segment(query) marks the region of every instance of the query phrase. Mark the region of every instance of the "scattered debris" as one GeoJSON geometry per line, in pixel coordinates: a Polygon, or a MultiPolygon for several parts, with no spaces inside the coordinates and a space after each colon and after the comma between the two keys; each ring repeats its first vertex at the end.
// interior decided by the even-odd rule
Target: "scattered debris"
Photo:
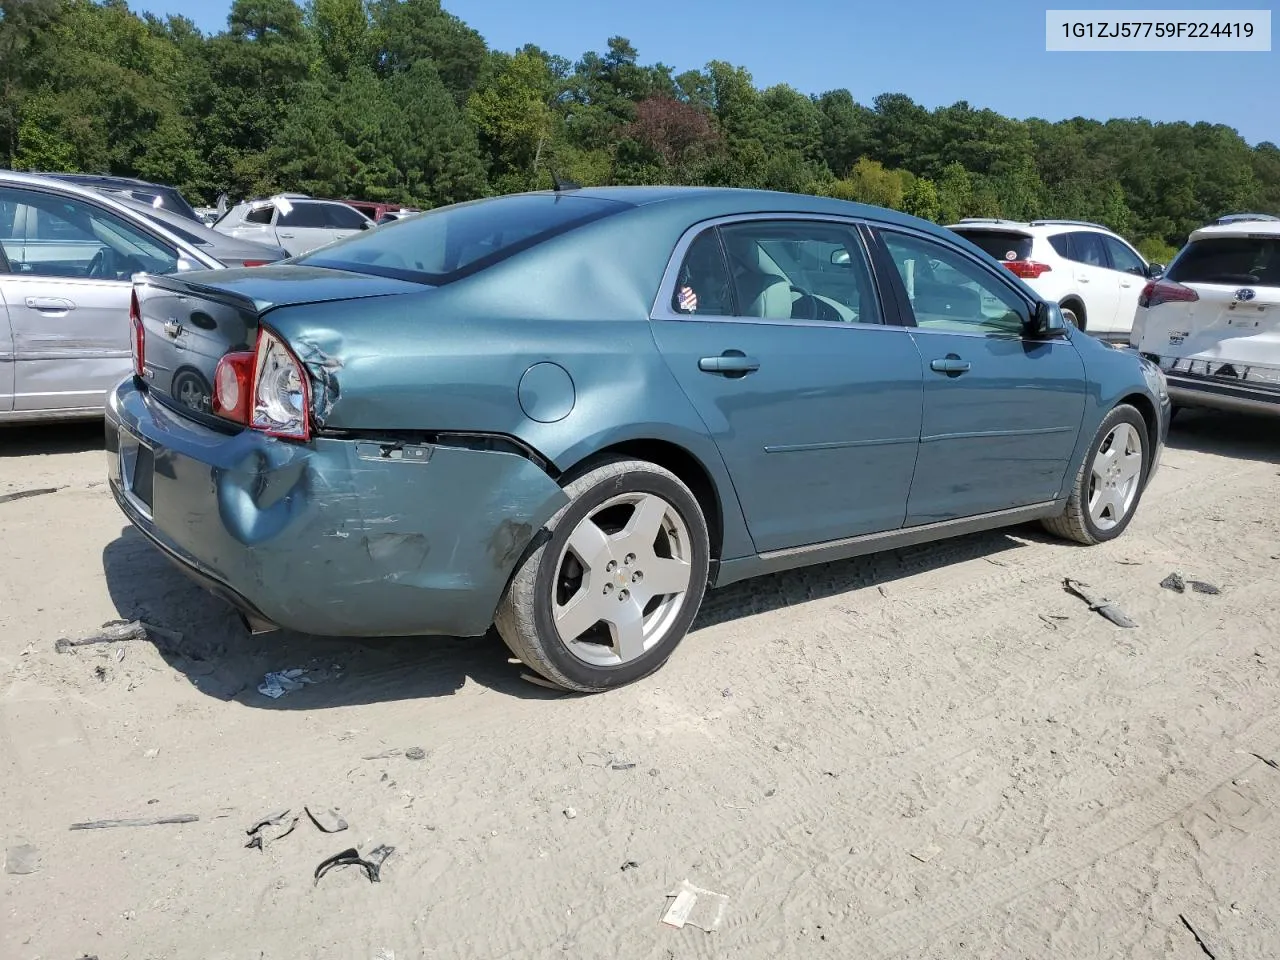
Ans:
{"type": "Polygon", "coordinates": [[[1039,618],[1052,630],[1058,630],[1058,623],[1069,619],[1069,617],[1061,615],[1054,615],[1038,614],[1039,618]]]}
{"type": "Polygon", "coordinates": [[[382,949],[373,960],[395,960],[395,952],[389,949],[382,949]]]}
{"type": "Polygon", "coordinates": [[[13,875],[27,875],[35,872],[40,868],[41,859],[38,849],[32,845],[23,843],[7,848],[5,858],[5,873],[13,875]]]}
{"type": "Polygon", "coordinates": [[[1184,914],[1179,913],[1179,918],[1182,923],[1194,938],[1197,944],[1206,956],[1212,960],[1216,960],[1216,956],[1203,939],[1184,914]]]}
{"type": "Polygon", "coordinates": [[[769,798],[775,796],[776,792],[776,788],[770,788],[764,791],[764,797],[769,798]]]}
{"type": "Polygon", "coordinates": [[[1064,578],[1063,584],[1065,590],[1088,604],[1090,609],[1121,628],[1137,628],[1137,623],[1133,620],[1111,601],[1093,593],[1089,585],[1071,578],[1064,578]]]}
{"type": "Polygon", "coordinates": [[[667,895],[670,903],[662,919],[664,924],[680,929],[687,925],[696,927],[709,933],[715,931],[721,924],[728,901],[728,896],[694,886],[686,878],[677,890],[667,895]]]}
{"type": "Polygon", "coordinates": [[[0,495],[0,503],[4,503],[37,496],[56,493],[61,487],[43,488],[23,490],[12,493],[0,495]]]}
{"type": "Polygon", "coordinates": [[[97,665],[94,669],[94,676],[100,681],[105,681],[107,676],[107,670],[105,666],[101,665],[97,665]]]}
{"type": "Polygon", "coordinates": [[[400,756],[405,752],[401,749],[392,749],[377,754],[365,755],[362,759],[370,761],[375,760],[389,759],[400,756]]]}
{"type": "Polygon", "coordinates": [[[1219,595],[1221,592],[1220,588],[1212,584],[1202,581],[1193,580],[1188,582],[1195,593],[1207,595],[1219,595]]]}
{"type": "Polygon", "coordinates": [[[304,805],[304,810],[308,817],[318,829],[325,833],[334,833],[343,831],[348,829],[348,823],[336,809],[321,810],[318,815],[304,805]]]}
{"type": "Polygon", "coordinates": [[[651,768],[648,772],[649,776],[656,778],[659,774],[659,770],[656,768],[651,768]]]}
{"type": "Polygon", "coordinates": [[[571,807],[564,808],[563,814],[567,819],[571,820],[577,818],[577,812],[575,808],[571,807]]]}
{"type": "Polygon", "coordinates": [[[729,698],[732,696],[732,692],[730,688],[726,687],[721,692],[722,698],[729,698]]]}
{"type": "Polygon", "coordinates": [[[1255,752],[1250,754],[1268,766],[1274,769],[1280,770],[1280,764],[1276,761],[1255,752]]]}
{"type": "Polygon", "coordinates": [[[1139,561],[1124,559],[1120,559],[1115,562],[1120,565],[1131,566],[1145,565],[1143,561],[1139,561]]]}
{"type": "Polygon", "coordinates": [[[286,694],[300,689],[306,684],[315,682],[305,674],[308,672],[300,668],[294,668],[281,671],[268,672],[257,689],[263,695],[273,699],[278,699],[286,694]]]}
{"type": "Polygon", "coordinates": [[[1186,583],[1180,574],[1173,572],[1160,582],[1160,587],[1179,593],[1185,593],[1186,587],[1186,583]]]}
{"type": "Polygon", "coordinates": [[[299,819],[298,815],[294,815],[285,823],[291,811],[286,809],[261,818],[245,831],[252,838],[245,844],[245,848],[264,850],[266,844],[279,840],[293,832],[299,819]],[[276,830],[266,831],[266,827],[280,827],[276,830]]]}
{"type": "Polygon", "coordinates": [[[923,863],[928,863],[938,855],[941,851],[941,847],[932,844],[915,851],[909,852],[911,857],[923,863]]]}
{"type": "Polygon", "coordinates": [[[404,754],[405,758],[410,760],[417,761],[425,759],[426,753],[423,748],[416,746],[407,749],[404,754]]]}
{"type": "Polygon", "coordinates": [[[371,851],[366,858],[361,858],[356,848],[350,848],[323,861],[318,865],[314,873],[314,880],[317,885],[322,876],[335,866],[354,865],[362,868],[370,882],[380,882],[380,870],[385,861],[394,851],[394,846],[380,845],[371,851]]]}
{"type": "Polygon", "coordinates": [[[59,638],[55,643],[56,652],[65,653],[74,648],[89,645],[150,639],[152,635],[173,642],[179,642],[184,638],[181,633],[163,628],[141,621],[112,620],[103,624],[101,632],[79,639],[59,638]]]}
{"type": "Polygon", "coordinates": [[[614,761],[611,765],[611,769],[615,771],[623,771],[632,769],[636,767],[636,763],[632,762],[618,761],[614,761]]]}
{"type": "Polygon", "coordinates": [[[881,596],[887,598],[888,594],[884,586],[880,585],[877,588],[881,596]]]}
{"type": "Polygon", "coordinates": [[[140,827],[158,825],[191,823],[199,820],[199,816],[192,814],[182,814],[162,817],[92,821],[72,824],[69,829],[74,830],[80,830],[125,827],[140,827]]]}
{"type": "Polygon", "coordinates": [[[541,677],[527,672],[522,672],[520,675],[522,679],[530,683],[549,690],[562,694],[569,693],[564,688],[541,677]]]}
{"type": "Polygon", "coordinates": [[[624,872],[630,869],[635,869],[640,866],[639,862],[632,860],[628,860],[621,866],[621,870],[624,872]]]}

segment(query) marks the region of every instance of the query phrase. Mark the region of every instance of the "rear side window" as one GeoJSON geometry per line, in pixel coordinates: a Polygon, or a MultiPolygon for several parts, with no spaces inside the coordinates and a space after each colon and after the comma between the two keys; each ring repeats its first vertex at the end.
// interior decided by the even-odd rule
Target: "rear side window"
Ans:
{"type": "Polygon", "coordinates": [[[1146,276],[1146,267],[1141,258],[1123,243],[1113,237],[1103,235],[1102,239],[1108,250],[1113,269],[1138,276],[1146,276]]]}
{"type": "Polygon", "coordinates": [[[1017,233],[1002,231],[956,229],[956,233],[977,246],[996,259],[1004,261],[1030,260],[1033,242],[1032,237],[1017,233]]]}
{"type": "Polygon", "coordinates": [[[282,210],[278,222],[278,226],[300,228],[331,228],[327,203],[323,204],[300,202],[294,202],[288,211],[282,210]]]}
{"type": "Polygon", "coordinates": [[[1181,283],[1230,284],[1254,284],[1266,286],[1280,286],[1280,237],[1255,236],[1210,238],[1193,241],[1172,264],[1166,275],[1169,280],[1181,283]]]}
{"type": "Polygon", "coordinates": [[[561,233],[631,208],[630,204],[584,196],[523,193],[449,206],[384,225],[380,229],[352,234],[294,262],[384,276],[435,285],[448,283],[472,274],[561,233]]]}
{"type": "Polygon", "coordinates": [[[1071,248],[1070,235],[1065,233],[1052,235],[1048,238],[1052,247],[1057,254],[1067,259],[1073,259],[1071,248]]]}
{"type": "Polygon", "coordinates": [[[247,211],[244,217],[244,222],[254,224],[265,225],[270,224],[274,210],[273,206],[267,205],[265,206],[247,211]]]}

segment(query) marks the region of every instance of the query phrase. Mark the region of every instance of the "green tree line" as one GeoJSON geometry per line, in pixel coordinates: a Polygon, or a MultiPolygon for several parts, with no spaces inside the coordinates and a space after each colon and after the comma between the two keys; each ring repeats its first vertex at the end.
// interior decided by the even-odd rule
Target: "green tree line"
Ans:
{"type": "Polygon", "coordinates": [[[1138,241],[1146,254],[1164,259],[1194,228],[1223,213],[1244,210],[1280,213],[1280,148],[1269,142],[1251,148],[1230,126],[1140,120],[1017,120],[962,102],[932,110],[892,91],[861,104],[845,89],[810,95],[783,84],[759,89],[746,69],[719,60],[682,73],[662,63],[642,64],[634,47],[621,36],[573,61],[530,45],[515,52],[493,51],[479,34],[431,0],[235,0],[224,32],[205,36],[186,18],[136,15],[123,0],[0,0],[0,161],[15,169],[108,172],[173,184],[197,202],[227,191],[233,199],[283,190],[429,206],[550,185],[552,174],[586,185],[667,183],[747,186],[818,194],[879,204],[945,223],[965,216],[1062,217],[1099,221],[1138,241]]]}

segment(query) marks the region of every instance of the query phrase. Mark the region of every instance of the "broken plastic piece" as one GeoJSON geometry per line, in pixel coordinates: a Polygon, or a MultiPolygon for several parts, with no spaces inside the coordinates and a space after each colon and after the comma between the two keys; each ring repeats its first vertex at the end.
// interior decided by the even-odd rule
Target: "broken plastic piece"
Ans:
{"type": "Polygon", "coordinates": [[[1137,624],[1117,606],[1109,600],[1093,593],[1088,584],[1069,578],[1064,578],[1064,589],[1088,604],[1090,609],[1098,613],[1109,621],[1122,628],[1137,628],[1137,624]]]}
{"type": "Polygon", "coordinates": [[[709,933],[715,931],[721,924],[728,901],[728,896],[694,886],[686,878],[677,890],[667,895],[672,901],[662,919],[663,923],[680,929],[687,925],[695,926],[709,933]]]}
{"type": "Polygon", "coordinates": [[[281,839],[293,832],[296,827],[299,817],[294,814],[287,824],[284,822],[291,811],[287,809],[263,818],[258,821],[245,832],[252,838],[245,844],[245,848],[264,850],[266,844],[281,839]],[[275,826],[282,829],[268,831],[264,828],[275,826]]]}
{"type": "Polygon", "coordinates": [[[636,764],[633,762],[618,762],[616,761],[611,764],[611,769],[615,771],[623,771],[635,768],[636,764]]]}
{"type": "Polygon", "coordinates": [[[55,643],[55,652],[64,653],[76,647],[98,644],[149,639],[150,634],[175,642],[182,640],[182,633],[164,629],[151,624],[136,620],[131,621],[115,620],[103,623],[101,632],[79,639],[59,638],[55,643]]]}
{"type": "Polygon", "coordinates": [[[320,810],[318,815],[307,807],[303,808],[309,818],[317,828],[326,833],[336,833],[348,829],[348,823],[339,813],[336,809],[320,810]]]}
{"type": "Polygon", "coordinates": [[[423,748],[415,746],[405,750],[404,755],[406,759],[417,761],[425,759],[426,753],[423,748]]]}
{"type": "Polygon", "coordinates": [[[38,849],[33,845],[23,843],[7,848],[5,858],[5,873],[13,875],[25,875],[33,873],[39,869],[41,859],[38,849]]]}
{"type": "Polygon", "coordinates": [[[41,495],[51,494],[57,492],[60,488],[40,488],[19,491],[12,493],[0,495],[0,503],[4,503],[41,495]]]}
{"type": "Polygon", "coordinates": [[[1193,580],[1188,582],[1194,592],[1207,595],[1219,595],[1222,591],[1216,586],[1206,582],[1193,580]]]}
{"type": "Polygon", "coordinates": [[[276,700],[287,693],[301,689],[303,685],[314,682],[308,677],[303,669],[294,668],[288,670],[268,672],[257,689],[263,695],[276,700]]]}
{"type": "Polygon", "coordinates": [[[1185,593],[1186,583],[1180,574],[1174,572],[1161,581],[1160,587],[1179,593],[1185,593]]]}
{"type": "Polygon", "coordinates": [[[322,876],[335,866],[356,865],[363,869],[370,882],[380,882],[380,870],[385,861],[394,851],[394,846],[380,845],[369,852],[368,858],[361,858],[356,848],[350,848],[323,861],[317,867],[313,876],[316,885],[322,876]]]}

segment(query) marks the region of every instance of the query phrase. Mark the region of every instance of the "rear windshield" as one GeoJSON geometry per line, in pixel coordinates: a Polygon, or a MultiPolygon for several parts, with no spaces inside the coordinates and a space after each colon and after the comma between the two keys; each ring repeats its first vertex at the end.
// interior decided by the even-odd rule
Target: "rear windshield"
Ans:
{"type": "Polygon", "coordinates": [[[1252,284],[1268,286],[1280,286],[1280,237],[1269,236],[1209,238],[1193,241],[1176,259],[1165,275],[1169,280],[1184,283],[1225,284],[1252,284]]]}
{"type": "Polygon", "coordinates": [[[1032,237],[1017,233],[1001,231],[956,229],[953,231],[968,240],[998,260],[1009,261],[1029,259],[1033,241],[1032,237]]]}
{"type": "Polygon", "coordinates": [[[479,271],[518,252],[581,225],[627,209],[630,205],[591,197],[543,194],[521,194],[457,204],[403,219],[343,239],[293,262],[390,277],[434,285],[446,284],[479,271]]]}

